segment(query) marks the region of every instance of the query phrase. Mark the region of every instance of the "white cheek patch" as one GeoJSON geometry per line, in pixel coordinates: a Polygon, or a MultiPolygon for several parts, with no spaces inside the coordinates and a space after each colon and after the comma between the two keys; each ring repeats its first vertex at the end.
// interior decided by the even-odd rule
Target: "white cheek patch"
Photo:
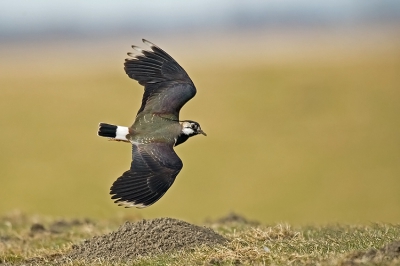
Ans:
{"type": "Polygon", "coordinates": [[[182,130],[182,132],[186,135],[190,135],[194,133],[194,130],[192,128],[188,128],[184,127],[182,130]]]}
{"type": "Polygon", "coordinates": [[[125,137],[129,134],[129,128],[127,127],[118,126],[116,131],[116,135],[115,139],[122,140],[127,140],[125,141],[129,140],[125,137]]]}

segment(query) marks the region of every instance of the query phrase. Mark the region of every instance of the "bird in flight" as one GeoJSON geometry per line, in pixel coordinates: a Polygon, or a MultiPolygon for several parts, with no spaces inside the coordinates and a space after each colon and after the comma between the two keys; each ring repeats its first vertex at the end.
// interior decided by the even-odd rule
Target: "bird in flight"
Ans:
{"type": "Polygon", "coordinates": [[[113,184],[110,190],[111,197],[119,206],[143,208],[152,205],[162,197],[173,183],[184,165],[174,150],[174,146],[181,144],[191,137],[200,134],[206,135],[197,122],[190,120],[179,120],[179,113],[184,104],[196,95],[196,88],[186,72],[173,58],[160,48],[147,40],[142,40],[151,49],[145,50],[133,45],[132,47],[137,53],[127,53],[130,58],[125,59],[124,68],[127,75],[145,87],[141,105],[132,126],[128,127],[113,125],[105,123],[99,123],[98,136],[106,137],[112,140],[132,143],[132,160],[130,169],[122,174],[113,184]]]}

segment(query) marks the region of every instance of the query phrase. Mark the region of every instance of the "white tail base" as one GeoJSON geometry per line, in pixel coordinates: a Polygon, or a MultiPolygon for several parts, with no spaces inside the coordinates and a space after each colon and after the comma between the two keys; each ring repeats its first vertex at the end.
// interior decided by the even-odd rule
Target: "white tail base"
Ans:
{"type": "Polygon", "coordinates": [[[126,137],[129,133],[129,129],[128,127],[118,126],[116,131],[116,135],[115,139],[120,140],[129,141],[126,137]]]}

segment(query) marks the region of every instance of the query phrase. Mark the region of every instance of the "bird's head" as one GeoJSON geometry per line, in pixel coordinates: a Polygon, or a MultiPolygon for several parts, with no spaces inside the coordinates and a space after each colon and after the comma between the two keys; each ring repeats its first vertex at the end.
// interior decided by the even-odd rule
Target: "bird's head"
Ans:
{"type": "Polygon", "coordinates": [[[182,133],[190,137],[193,136],[200,134],[206,136],[208,135],[204,132],[202,130],[200,126],[197,122],[189,120],[185,120],[181,122],[182,128],[182,133]]]}

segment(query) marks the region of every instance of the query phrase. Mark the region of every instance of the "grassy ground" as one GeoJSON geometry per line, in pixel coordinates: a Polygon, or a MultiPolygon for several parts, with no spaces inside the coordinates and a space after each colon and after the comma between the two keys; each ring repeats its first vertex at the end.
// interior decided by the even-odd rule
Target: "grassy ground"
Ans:
{"type": "MultiPolygon", "coordinates": [[[[288,224],[281,224],[262,225],[237,219],[235,220],[216,221],[206,224],[230,240],[228,246],[200,247],[190,251],[182,250],[172,254],[165,254],[160,256],[139,258],[135,261],[135,265],[236,265],[240,264],[253,265],[355,265],[359,263],[363,265],[400,265],[400,251],[393,251],[398,255],[384,254],[366,255],[369,250],[378,249],[395,240],[400,240],[400,225],[386,224],[353,225],[335,224],[323,226],[309,226],[293,227],[288,224]]],[[[15,212],[0,218],[0,264],[31,264],[36,265],[51,264],[58,265],[62,260],[62,256],[66,254],[73,244],[78,244],[85,239],[115,230],[126,219],[104,220],[79,220],[57,219],[49,217],[30,216],[15,212]]],[[[62,261],[67,265],[120,265],[104,261],[100,258],[96,262],[84,260],[76,261],[62,261]]]]}

